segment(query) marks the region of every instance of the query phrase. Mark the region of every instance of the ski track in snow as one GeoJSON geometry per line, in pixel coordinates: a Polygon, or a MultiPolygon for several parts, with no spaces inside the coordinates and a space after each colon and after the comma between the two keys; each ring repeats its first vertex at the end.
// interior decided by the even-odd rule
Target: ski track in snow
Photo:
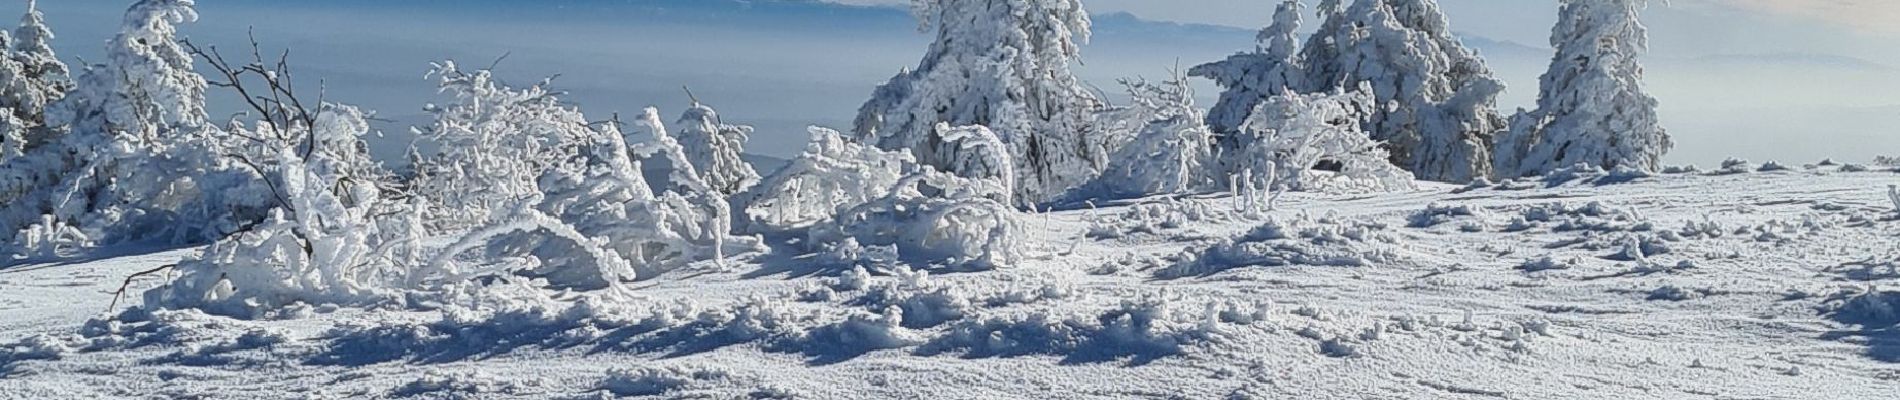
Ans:
{"type": "MultiPolygon", "coordinates": [[[[590,398],[622,395],[667,398],[1286,398],[1319,399],[1771,398],[1828,399],[1883,398],[1900,393],[1900,330],[1890,321],[1858,324],[1832,313],[1848,295],[1873,287],[1900,290],[1900,226],[1885,189],[1900,178],[1893,172],[1845,173],[1822,169],[1714,176],[1668,175],[1612,185],[1578,183],[1522,190],[1482,189],[1460,193],[1435,183],[1407,193],[1342,198],[1291,194],[1272,215],[1296,229],[1342,219],[1372,222],[1389,241],[1365,241],[1387,256],[1359,267],[1215,265],[1215,272],[1158,279],[1169,257],[1252,232],[1263,220],[1190,221],[1177,227],[1083,239],[1094,218],[1114,218],[1125,206],[1025,216],[1033,259],[992,272],[933,274],[935,285],[972,293],[964,314],[930,326],[898,329],[916,340],[890,349],[864,350],[865,336],[844,332],[834,342],[725,339],[713,336],[666,337],[667,329],[624,329],[583,336],[584,344],[563,343],[564,330],[495,331],[472,327],[444,341],[366,345],[330,331],[338,325],[397,326],[441,320],[441,312],[341,310],[281,321],[242,321],[200,315],[168,324],[157,339],[107,345],[77,334],[89,319],[100,318],[125,276],[174,261],[196,250],[136,250],[74,263],[17,265],[0,269],[0,398],[590,398]],[[1026,341],[982,351],[946,341],[952,331],[979,320],[1036,314],[1089,318],[1143,295],[1166,299],[1169,312],[1199,316],[1207,303],[1265,304],[1264,320],[1177,329],[1178,351],[1131,348],[1063,348],[1026,341]],[[1653,237],[1692,222],[1718,224],[1721,237],[1679,237],[1642,263],[1616,260],[1626,236],[1653,237]],[[1611,216],[1557,215],[1558,221],[1511,226],[1531,208],[1555,203],[1577,211],[1594,201],[1611,216]],[[1065,287],[1070,293],[1012,302],[985,296],[1011,287],[1065,287]],[[27,342],[51,338],[73,345],[51,356],[35,355],[27,342]],[[1471,210],[1413,218],[1433,205],[1471,210]],[[1592,228],[1559,227],[1565,220],[1607,224],[1592,228]]],[[[759,270],[807,271],[813,268],[755,263],[720,272],[680,271],[637,286],[656,305],[688,299],[707,309],[742,303],[748,295],[784,298],[786,307],[834,318],[879,312],[859,303],[866,290],[840,290],[829,300],[798,301],[796,293],[835,279],[784,272],[748,278],[759,270]]],[[[1142,345],[1087,331],[1075,331],[1083,344],[1142,345]]],[[[120,307],[139,304],[137,293],[161,280],[140,278],[120,307]]],[[[1223,211],[1232,203],[1222,196],[1189,199],[1223,211]]],[[[801,261],[788,257],[763,257],[775,263],[801,261]]]]}

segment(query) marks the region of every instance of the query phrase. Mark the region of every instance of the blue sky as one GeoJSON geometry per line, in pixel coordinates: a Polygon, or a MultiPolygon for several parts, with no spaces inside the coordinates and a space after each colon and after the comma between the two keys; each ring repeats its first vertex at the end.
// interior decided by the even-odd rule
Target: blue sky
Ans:
{"type": "MultiPolygon", "coordinates": [[[[200,0],[201,21],[183,28],[186,35],[202,43],[238,47],[251,27],[270,48],[290,47],[302,77],[323,78],[329,99],[363,105],[394,121],[380,124],[391,136],[377,145],[386,154],[399,154],[407,124],[423,123],[422,105],[442,100],[423,76],[431,60],[450,59],[482,66],[507,53],[500,75],[524,83],[559,73],[558,84],[594,118],[654,105],[675,116],[688,102],[680,86],[688,86],[730,121],[759,125],[752,152],[785,157],[801,149],[806,124],[843,128],[873,88],[920,57],[928,38],[917,33],[902,0],[825,0],[866,5],[861,7],[802,0],[325,0],[200,0]]],[[[1654,52],[1649,59],[1649,88],[1665,104],[1661,114],[1680,144],[1670,161],[1708,165],[1729,156],[1804,163],[1827,157],[1862,161],[1876,154],[1900,154],[1900,45],[1900,0],[1674,0],[1646,11],[1654,52]]],[[[1161,76],[1170,66],[1210,61],[1251,46],[1252,30],[1268,19],[1273,0],[1083,0],[1098,17],[1095,40],[1086,48],[1079,75],[1108,93],[1118,92],[1114,79],[1134,75],[1161,76]]],[[[1549,52],[1545,43],[1556,12],[1556,0],[1440,0],[1456,28],[1512,86],[1500,106],[1508,110],[1531,103],[1549,52]]],[[[126,0],[60,0],[41,2],[59,38],[55,44],[66,59],[98,59],[126,0]]],[[[21,12],[25,1],[0,2],[0,14],[21,12]]],[[[1202,84],[1200,96],[1211,99],[1216,89],[1202,84]]]]}

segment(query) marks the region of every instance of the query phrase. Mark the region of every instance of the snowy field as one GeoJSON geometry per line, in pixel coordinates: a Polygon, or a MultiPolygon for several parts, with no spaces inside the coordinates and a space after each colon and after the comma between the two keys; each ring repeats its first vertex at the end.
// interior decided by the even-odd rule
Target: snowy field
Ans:
{"type": "Polygon", "coordinates": [[[273,319],[237,320],[190,311],[117,312],[140,304],[138,293],[159,284],[158,276],[136,279],[116,311],[106,312],[126,276],[173,262],[196,251],[117,247],[94,257],[0,268],[0,398],[594,398],[598,397],[875,399],[906,398],[1613,399],[1876,399],[1900,392],[1900,291],[1900,264],[1900,227],[1888,189],[1900,176],[1890,170],[1819,165],[1764,172],[1739,165],[1734,173],[1688,173],[1629,179],[1595,176],[1474,188],[1424,183],[1415,191],[1354,198],[1292,194],[1267,217],[1235,214],[1227,197],[1157,200],[1025,216],[1028,259],[985,272],[923,274],[863,256],[866,275],[790,254],[738,254],[723,268],[706,262],[634,284],[632,300],[515,302],[504,308],[440,303],[432,310],[363,310],[328,306],[300,307],[273,319]]]}

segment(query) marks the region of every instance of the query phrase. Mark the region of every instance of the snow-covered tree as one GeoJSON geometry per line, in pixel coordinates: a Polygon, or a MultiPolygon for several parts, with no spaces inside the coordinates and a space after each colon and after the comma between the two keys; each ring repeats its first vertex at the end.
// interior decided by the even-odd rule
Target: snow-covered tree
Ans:
{"type": "Polygon", "coordinates": [[[1582,163],[1606,169],[1627,168],[1648,171],[1660,169],[1663,155],[1673,147],[1673,141],[1656,116],[1657,100],[1646,93],[1642,86],[1643,68],[1637,59],[1647,51],[1647,31],[1637,15],[1648,3],[1644,0],[1564,0],[1558,22],[1552,32],[1551,43],[1558,51],[1542,80],[1537,110],[1516,114],[1509,132],[1499,140],[1496,162],[1498,174],[1510,177],[1539,174],[1582,163]]]}
{"type": "Polygon", "coordinates": [[[1413,175],[1390,163],[1386,151],[1364,133],[1360,121],[1377,107],[1369,88],[1362,86],[1359,91],[1325,94],[1295,94],[1288,92],[1268,99],[1255,108],[1239,133],[1242,146],[1238,151],[1222,155],[1229,176],[1236,177],[1235,189],[1256,188],[1272,192],[1301,191],[1336,193],[1364,193],[1411,188],[1413,175]]]}
{"type": "Polygon", "coordinates": [[[10,205],[0,216],[0,229],[12,231],[51,215],[59,222],[77,227],[98,244],[109,244],[127,240],[154,239],[181,242],[215,240],[263,217],[272,201],[257,179],[258,170],[223,160],[220,156],[231,139],[206,121],[204,102],[207,81],[194,71],[192,55],[176,39],[176,24],[196,19],[190,0],[141,0],[128,9],[121,32],[109,42],[105,64],[87,67],[73,91],[47,108],[48,125],[67,133],[8,163],[2,201],[10,205]]]}
{"type": "Polygon", "coordinates": [[[1170,80],[1156,84],[1141,80],[1123,80],[1129,91],[1132,104],[1116,113],[1127,125],[1138,128],[1132,141],[1118,149],[1104,173],[1080,195],[1137,196],[1184,193],[1203,188],[1214,182],[1213,133],[1203,122],[1206,118],[1193,102],[1193,94],[1186,77],[1177,75],[1170,80]]]}
{"type": "Polygon", "coordinates": [[[1377,106],[1364,123],[1374,139],[1385,142],[1394,163],[1415,173],[1420,179],[1461,182],[1490,176],[1492,164],[1490,158],[1491,135],[1504,128],[1505,120],[1495,111],[1495,98],[1505,88],[1480,58],[1458,41],[1435,0],[1357,0],[1347,9],[1340,0],[1324,0],[1318,10],[1325,21],[1301,50],[1310,93],[1353,89],[1363,82],[1371,83],[1377,106]]]}
{"type": "Polygon", "coordinates": [[[938,136],[935,127],[939,122],[957,126],[980,125],[990,128],[1010,149],[1017,166],[1016,203],[1031,204],[1049,200],[1099,173],[1114,145],[1092,125],[1092,115],[1103,103],[1068,70],[1079,55],[1079,44],[1089,36],[1090,21],[1079,0],[916,0],[913,7],[924,29],[934,30],[935,40],[916,70],[903,72],[878,89],[861,109],[854,128],[859,140],[887,150],[910,150],[921,163],[947,170],[953,161],[944,138],[938,136]]]}
{"type": "Polygon", "coordinates": [[[428,110],[435,114],[435,121],[429,127],[418,129],[420,137],[439,146],[437,151],[419,160],[412,186],[431,203],[430,220],[443,230],[470,226],[538,193],[534,182],[557,164],[573,159],[593,134],[583,114],[560,100],[561,93],[549,90],[547,80],[525,88],[510,87],[495,79],[489,70],[465,71],[452,61],[436,63],[431,75],[438,77],[441,90],[454,96],[456,103],[446,107],[429,106],[428,110]]]}
{"type": "Polygon", "coordinates": [[[9,105],[15,108],[15,115],[35,126],[44,124],[44,107],[60,98],[73,87],[69,77],[69,68],[56,54],[50,43],[55,37],[45,20],[43,13],[37,10],[37,0],[28,0],[28,13],[22,19],[21,25],[16,29],[11,46],[11,59],[21,65],[20,87],[16,105],[9,105]]]}
{"type": "Polygon", "coordinates": [[[1307,87],[1299,55],[1298,33],[1301,23],[1302,4],[1300,0],[1285,0],[1276,10],[1273,22],[1258,34],[1259,44],[1254,51],[1236,54],[1224,60],[1197,66],[1189,70],[1189,75],[1210,79],[1225,89],[1219,101],[1207,115],[1207,126],[1217,133],[1224,134],[1235,132],[1255,107],[1266,98],[1281,94],[1288,90],[1303,91],[1307,87]]]}
{"type": "Polygon", "coordinates": [[[715,109],[695,101],[693,106],[686,111],[678,121],[678,140],[691,164],[699,174],[702,180],[714,190],[728,196],[742,192],[759,182],[760,176],[752,166],[743,159],[746,144],[753,130],[750,126],[724,124],[715,109]]]}
{"type": "Polygon", "coordinates": [[[0,163],[25,154],[27,147],[34,147],[49,142],[54,131],[44,128],[46,106],[64,96],[71,86],[66,65],[57,58],[49,43],[52,35],[36,5],[36,1],[28,0],[28,11],[13,38],[0,31],[0,48],[5,48],[10,56],[0,58],[0,109],[9,110],[8,117],[0,127],[0,163]]]}

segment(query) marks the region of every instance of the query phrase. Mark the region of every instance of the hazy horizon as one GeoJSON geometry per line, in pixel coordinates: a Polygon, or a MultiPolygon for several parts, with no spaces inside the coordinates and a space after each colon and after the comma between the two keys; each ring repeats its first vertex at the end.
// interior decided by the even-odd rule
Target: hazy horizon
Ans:
{"type": "MultiPolygon", "coordinates": [[[[897,0],[839,0],[869,7],[827,4],[816,1],[558,0],[526,5],[516,2],[423,0],[392,2],[353,0],[301,3],[266,0],[200,1],[201,21],[182,27],[184,37],[233,49],[244,45],[250,28],[267,48],[293,48],[291,60],[308,86],[321,77],[329,100],[361,105],[392,121],[378,124],[390,136],[376,144],[381,155],[399,154],[408,125],[427,123],[422,105],[443,100],[423,76],[432,61],[450,59],[484,67],[504,55],[498,75],[525,84],[558,74],[557,86],[594,119],[656,105],[670,121],[688,103],[682,85],[719,109],[728,122],[758,125],[751,152],[784,158],[801,150],[807,124],[844,129],[870,91],[901,69],[914,65],[929,43],[897,0]]],[[[1859,14],[1805,10],[1766,0],[1723,3],[1704,0],[1678,0],[1667,6],[1658,3],[1644,15],[1653,32],[1647,86],[1662,103],[1660,114],[1679,144],[1667,161],[1708,165],[1729,157],[1801,163],[1828,157],[1856,161],[1900,150],[1900,60],[1900,33],[1854,23],[1856,15],[1892,12],[1888,5],[1853,0],[1840,3],[1870,7],[1859,14]]],[[[1165,75],[1170,67],[1212,61],[1252,47],[1253,21],[1265,22],[1274,1],[1198,0],[1166,7],[1140,0],[1085,0],[1098,17],[1094,40],[1085,48],[1078,75],[1115,98],[1117,77],[1165,75]]],[[[1507,113],[1533,104],[1538,78],[1550,58],[1546,35],[1556,12],[1555,0],[1440,0],[1453,25],[1511,87],[1498,106],[1507,113]]],[[[56,34],[55,47],[66,61],[97,60],[127,1],[83,0],[41,3],[56,34]]],[[[213,115],[230,115],[228,95],[214,93],[213,115]]],[[[1197,80],[1203,106],[1209,106],[1218,88],[1197,80]]],[[[24,9],[21,1],[0,10],[11,15],[24,9]]]]}

